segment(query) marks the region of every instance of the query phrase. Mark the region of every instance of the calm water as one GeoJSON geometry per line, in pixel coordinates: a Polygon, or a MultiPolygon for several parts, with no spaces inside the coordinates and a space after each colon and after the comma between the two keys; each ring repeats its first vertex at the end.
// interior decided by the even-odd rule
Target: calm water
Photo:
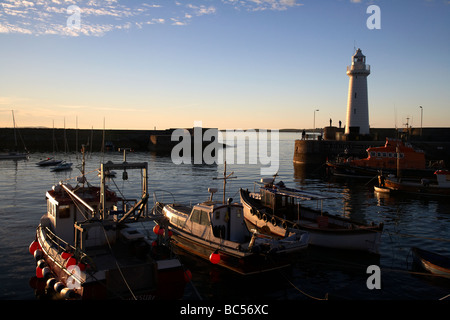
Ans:
{"type": "MultiPolygon", "coordinates": [[[[257,298],[279,300],[297,300],[322,299],[327,295],[341,299],[384,300],[436,300],[450,293],[450,280],[420,275],[411,268],[411,245],[450,255],[450,201],[412,197],[377,196],[373,191],[372,186],[364,181],[324,179],[322,164],[306,168],[292,165],[294,141],[299,135],[280,133],[280,149],[279,178],[288,186],[307,189],[338,197],[324,203],[324,209],[332,213],[345,214],[354,219],[366,222],[384,223],[380,257],[313,248],[292,257],[292,268],[266,276],[244,278],[191,257],[180,254],[181,260],[193,273],[193,284],[186,287],[185,298],[194,300],[201,299],[208,300],[257,298]],[[368,266],[374,264],[381,267],[382,289],[369,290],[366,285],[368,266]]],[[[76,164],[80,163],[75,154],[57,156],[74,163],[74,169],[68,172],[52,173],[49,168],[39,168],[34,164],[48,154],[32,154],[28,161],[0,161],[0,168],[0,258],[0,300],[35,300],[35,292],[28,284],[35,271],[35,261],[28,251],[29,244],[33,241],[35,230],[41,216],[46,210],[45,191],[59,181],[73,178],[79,174],[76,164]]],[[[192,203],[208,198],[207,187],[215,187],[220,190],[216,197],[221,197],[222,183],[212,178],[220,178],[223,174],[223,165],[174,165],[169,157],[157,156],[147,153],[128,153],[127,161],[147,161],[149,165],[149,179],[150,191],[167,190],[172,192],[177,202],[192,203]]],[[[239,200],[237,193],[240,187],[253,189],[253,182],[260,179],[260,165],[244,164],[227,164],[227,172],[233,171],[237,179],[228,180],[227,196],[239,200]]],[[[129,180],[123,182],[120,172],[115,180],[117,186],[133,195],[137,189],[131,172],[129,180]]],[[[94,153],[87,158],[87,171],[94,171],[103,159],[101,153],[94,153]]],[[[122,154],[109,152],[104,159],[116,162],[122,161],[122,154]]],[[[87,176],[91,183],[97,183],[99,179],[94,173],[87,176]]]]}

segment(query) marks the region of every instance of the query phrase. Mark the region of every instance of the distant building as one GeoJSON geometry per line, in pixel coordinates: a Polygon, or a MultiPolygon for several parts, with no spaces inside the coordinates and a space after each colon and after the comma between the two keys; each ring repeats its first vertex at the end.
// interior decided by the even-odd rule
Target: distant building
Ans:
{"type": "Polygon", "coordinates": [[[346,123],[345,134],[366,135],[370,134],[369,125],[368,100],[367,85],[367,77],[370,73],[370,66],[365,64],[366,57],[362,53],[359,47],[356,52],[352,57],[352,65],[347,67],[347,74],[349,77],[349,84],[346,123]]]}

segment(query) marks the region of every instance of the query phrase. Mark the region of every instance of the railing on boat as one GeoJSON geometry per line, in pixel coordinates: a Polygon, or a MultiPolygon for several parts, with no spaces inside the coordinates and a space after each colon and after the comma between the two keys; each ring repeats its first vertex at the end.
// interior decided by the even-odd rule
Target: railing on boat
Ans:
{"type": "Polygon", "coordinates": [[[91,260],[87,254],[81,251],[72,245],[71,245],[56,235],[47,227],[40,225],[38,227],[38,232],[42,229],[44,236],[45,234],[46,240],[50,243],[50,247],[52,247],[57,250],[55,256],[53,256],[49,249],[47,254],[51,256],[56,261],[56,255],[60,255],[61,253],[66,252],[72,253],[78,261],[91,260]]]}

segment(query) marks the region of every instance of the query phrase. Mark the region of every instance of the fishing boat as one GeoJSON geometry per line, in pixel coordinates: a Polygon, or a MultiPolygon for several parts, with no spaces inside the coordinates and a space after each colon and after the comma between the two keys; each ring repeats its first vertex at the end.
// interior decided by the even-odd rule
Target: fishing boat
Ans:
{"type": "Polygon", "coordinates": [[[405,178],[407,176],[413,177],[420,176],[431,176],[437,168],[431,168],[426,165],[425,154],[422,150],[416,149],[409,143],[406,143],[399,139],[387,138],[384,146],[375,147],[371,147],[366,150],[368,155],[367,157],[362,159],[356,158],[339,158],[333,161],[326,161],[327,166],[335,176],[340,176],[366,178],[372,178],[378,175],[378,171],[382,170],[385,174],[396,174],[399,170],[405,178]]]}
{"type": "Polygon", "coordinates": [[[385,186],[385,178],[383,174],[381,172],[378,177],[378,185],[374,185],[374,191],[378,193],[384,194],[388,194],[390,193],[390,189],[385,186]]]}
{"type": "Polygon", "coordinates": [[[163,218],[149,215],[147,207],[147,163],[116,163],[101,164],[102,173],[108,170],[141,170],[142,191],[140,200],[132,202],[118,195],[106,185],[104,175],[101,176],[100,187],[90,185],[84,173],[84,152],[83,154],[82,176],[77,179],[77,186],[73,187],[66,183],[61,182],[46,193],[47,211],[41,218],[36,231],[36,237],[28,249],[37,261],[36,278],[46,282],[46,290],[63,299],[180,299],[183,295],[186,282],[183,266],[166,245],[163,238],[151,239],[141,229],[143,223],[148,222],[154,225],[154,221],[163,218]]]}
{"type": "Polygon", "coordinates": [[[47,158],[42,160],[36,163],[36,165],[44,167],[53,166],[59,165],[62,161],[63,160],[54,159],[53,157],[49,157],[47,158]]]}
{"type": "Polygon", "coordinates": [[[425,178],[419,180],[415,180],[400,178],[390,175],[384,178],[384,183],[385,187],[392,191],[398,192],[402,192],[421,195],[430,196],[450,196],[450,171],[446,170],[436,170],[434,173],[436,177],[435,181],[425,178]]]}
{"type": "Polygon", "coordinates": [[[436,253],[415,247],[412,248],[413,257],[415,264],[435,275],[440,276],[447,278],[450,278],[450,258],[436,253]]]}
{"type": "Polygon", "coordinates": [[[251,192],[240,188],[240,199],[243,206],[245,219],[263,232],[280,236],[285,236],[293,230],[301,230],[309,233],[309,244],[317,246],[339,249],[362,251],[378,254],[383,224],[376,225],[372,224],[368,225],[346,218],[330,214],[321,210],[312,209],[300,203],[307,201],[318,201],[323,208],[323,201],[331,198],[302,190],[287,188],[282,181],[274,185],[275,178],[262,178],[260,184],[259,192],[251,192]]]}
{"type": "Polygon", "coordinates": [[[63,161],[51,169],[52,172],[56,172],[63,171],[72,170],[72,163],[66,162],[67,161],[63,161]]]}
{"type": "MultiPolygon", "coordinates": [[[[300,230],[293,232],[283,239],[279,239],[259,233],[255,230],[249,231],[243,216],[243,208],[241,204],[233,202],[231,198],[220,201],[213,200],[213,195],[218,189],[208,188],[210,195],[208,200],[192,206],[187,206],[175,203],[167,204],[156,202],[154,209],[163,213],[167,218],[174,245],[196,256],[210,261],[215,264],[226,268],[242,275],[248,275],[261,273],[274,270],[288,266],[290,263],[287,259],[289,253],[296,252],[307,248],[309,234],[300,230]]],[[[224,173],[224,187],[227,178],[224,173]]]]}

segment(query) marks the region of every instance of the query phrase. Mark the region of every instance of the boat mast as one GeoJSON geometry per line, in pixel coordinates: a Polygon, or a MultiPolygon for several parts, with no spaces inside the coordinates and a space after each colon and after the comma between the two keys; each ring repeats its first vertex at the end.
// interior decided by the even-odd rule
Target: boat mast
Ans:
{"type": "Polygon", "coordinates": [[[15,148],[16,150],[14,151],[17,151],[18,148],[17,143],[16,128],[15,123],[14,110],[12,110],[13,126],[14,135],[15,143],[15,148]]]}
{"type": "Polygon", "coordinates": [[[231,176],[235,173],[233,172],[231,172],[227,177],[226,170],[226,160],[224,163],[224,169],[223,178],[213,178],[213,180],[223,180],[223,203],[225,204],[226,191],[226,187],[227,179],[238,178],[235,176],[231,176]]]}

